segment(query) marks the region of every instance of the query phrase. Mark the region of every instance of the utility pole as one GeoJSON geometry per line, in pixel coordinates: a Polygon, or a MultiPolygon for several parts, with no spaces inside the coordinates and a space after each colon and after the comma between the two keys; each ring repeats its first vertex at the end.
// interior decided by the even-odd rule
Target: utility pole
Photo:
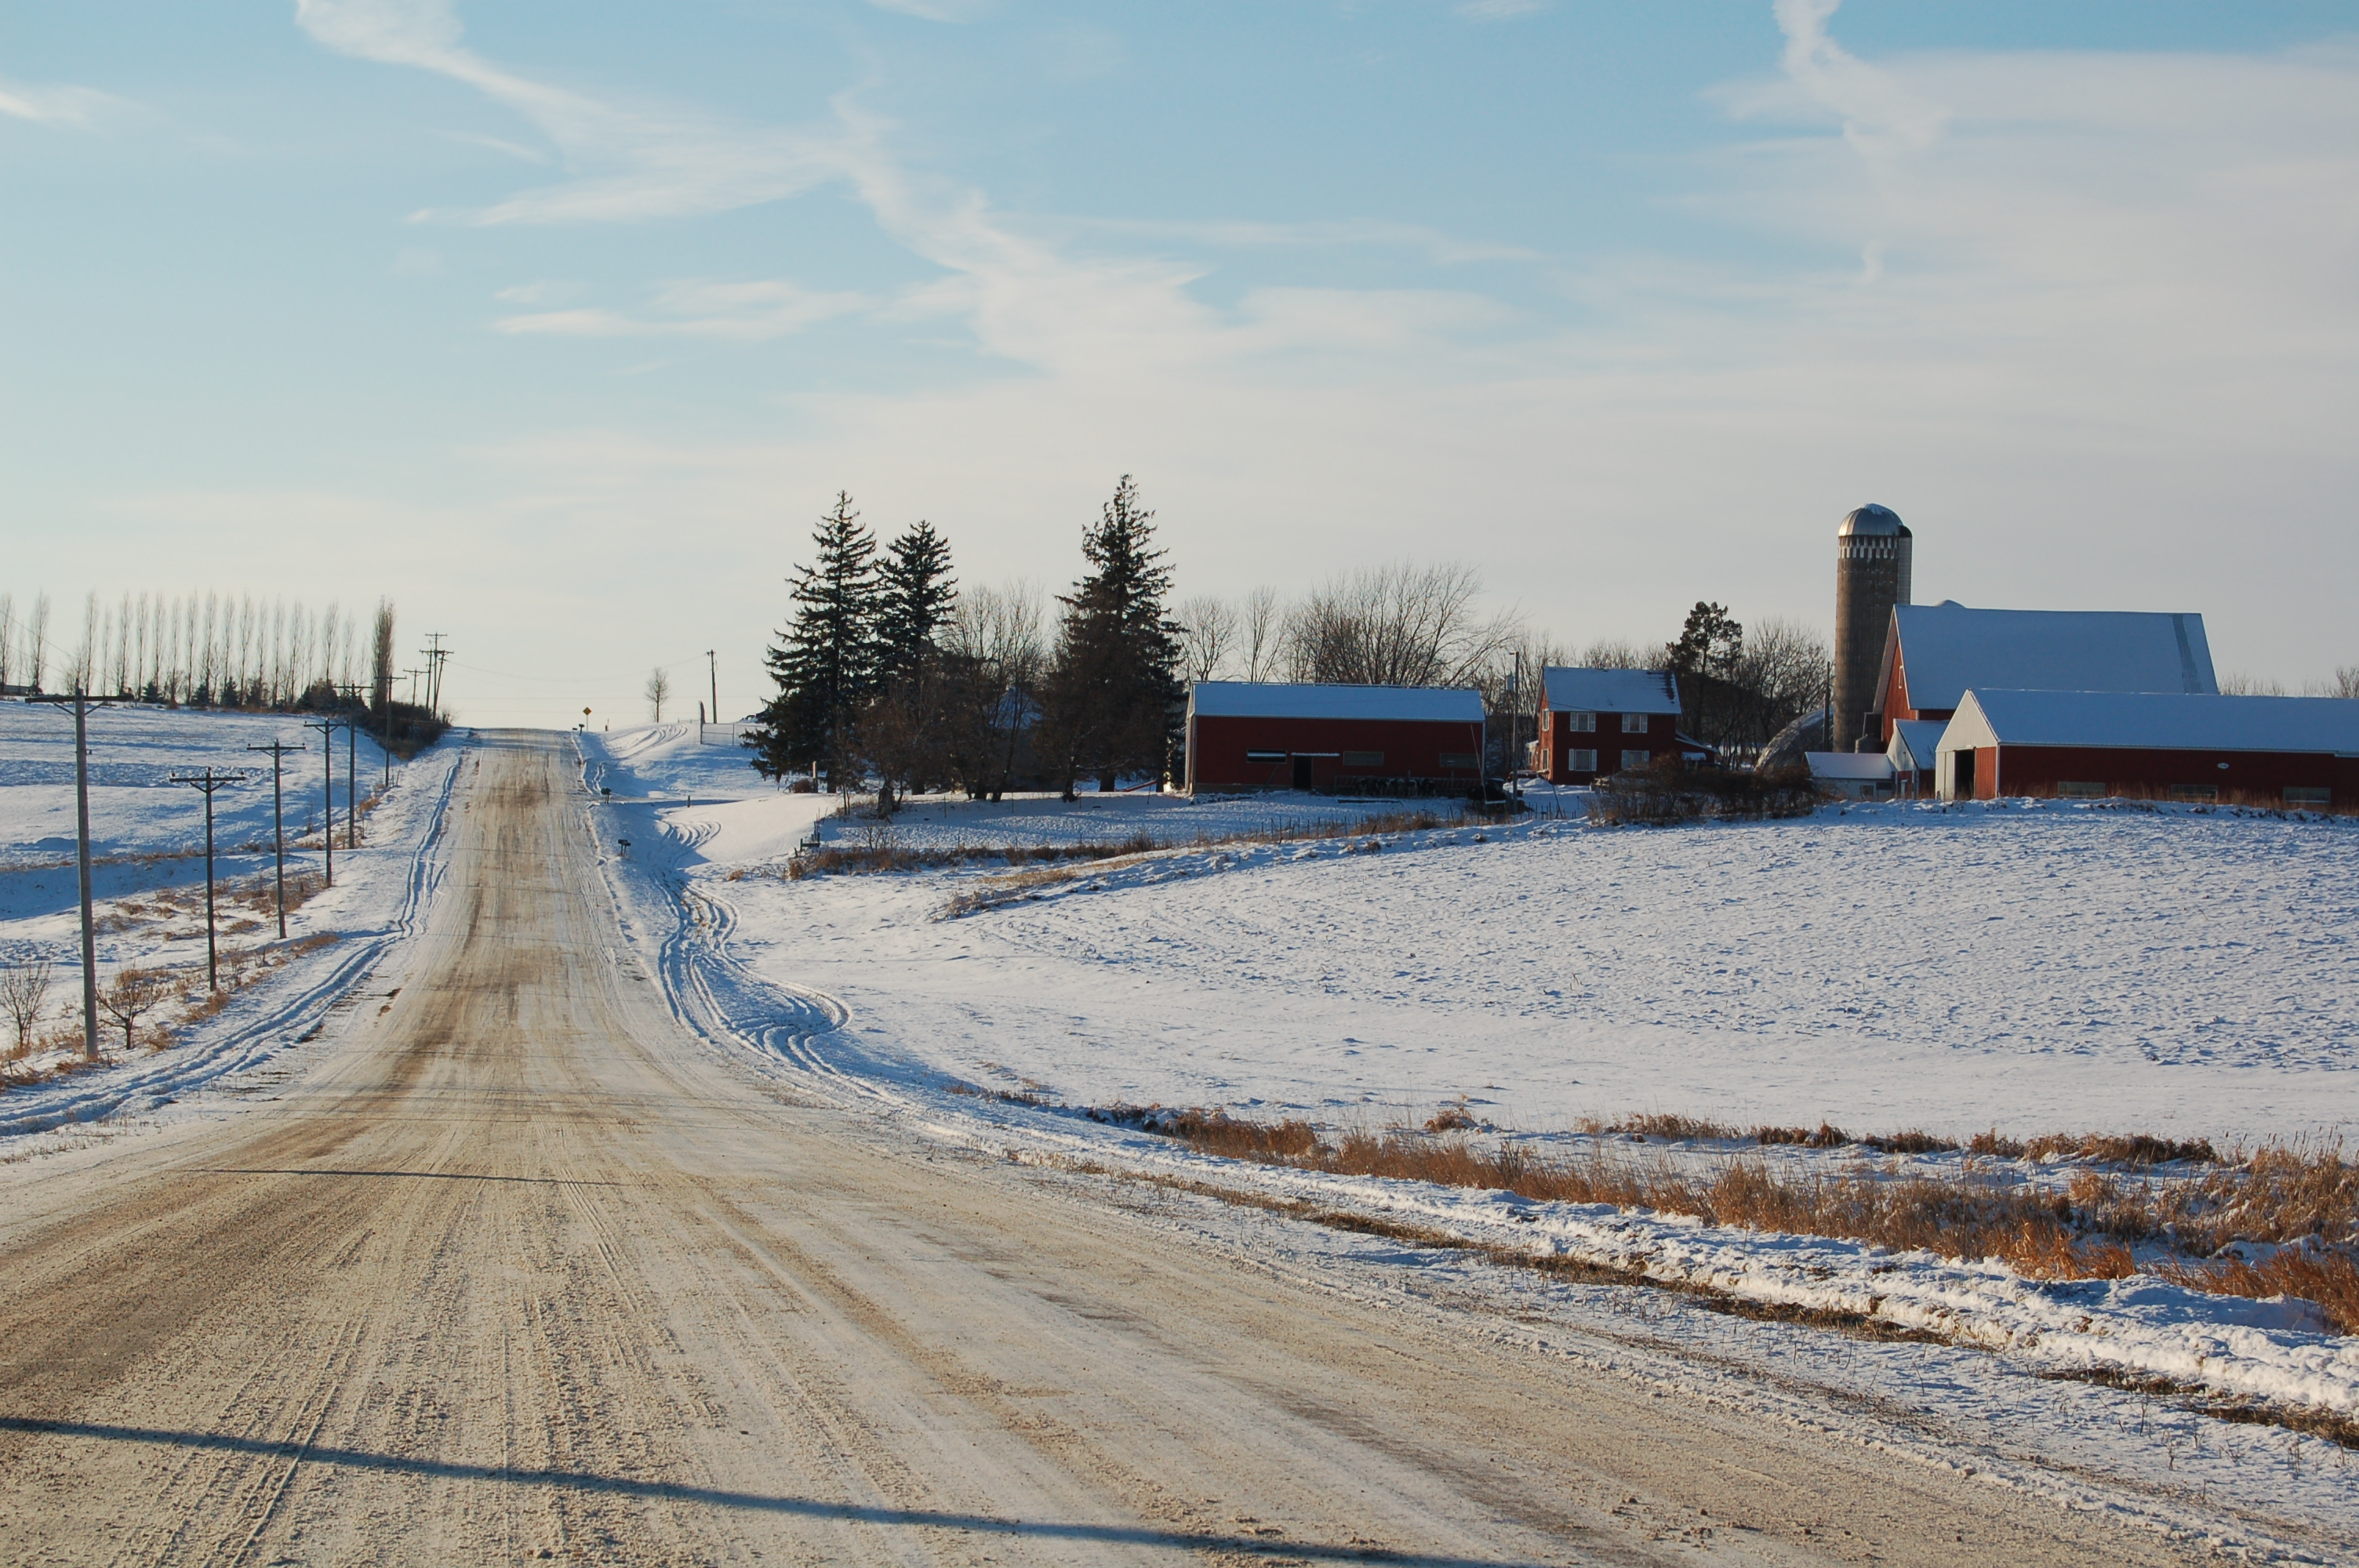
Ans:
{"type": "Polygon", "coordinates": [[[717,659],[713,650],[708,650],[709,675],[711,685],[711,717],[713,723],[720,723],[720,710],[717,699],[717,659]]]}
{"type": "Polygon", "coordinates": [[[430,715],[439,719],[441,711],[440,697],[440,679],[443,664],[451,651],[442,645],[443,633],[431,633],[428,634],[428,646],[419,652],[429,660],[426,674],[428,677],[427,705],[430,715]]]}
{"type": "Polygon", "coordinates": [[[37,696],[27,701],[72,707],[75,721],[75,744],[78,856],[85,1061],[95,1062],[99,1055],[97,1021],[92,853],[89,806],[86,718],[91,708],[113,706],[105,701],[93,702],[79,687],[71,695],[37,696]]]}
{"type": "Polygon", "coordinates": [[[348,742],[347,796],[347,850],[357,849],[356,724],[348,713],[344,721],[348,742]]]}
{"type": "Polygon", "coordinates": [[[267,752],[273,756],[274,799],[274,833],[276,861],[277,913],[279,938],[284,941],[288,935],[285,896],[285,852],[283,825],[283,758],[286,753],[304,751],[306,747],[276,740],[266,745],[249,744],[245,749],[251,752],[267,752]]]}
{"type": "Polygon", "coordinates": [[[247,775],[242,771],[217,773],[209,766],[200,774],[172,774],[168,782],[196,787],[204,795],[208,976],[209,990],[218,990],[215,900],[214,815],[212,795],[220,788],[245,782],[247,775]]]}
{"type": "MultiPolygon", "coordinates": [[[[304,728],[321,730],[323,738],[323,835],[324,871],[326,885],[332,888],[333,812],[332,807],[332,730],[345,720],[331,717],[326,719],[305,721],[304,728]]],[[[351,804],[348,798],[348,816],[351,804]]]]}

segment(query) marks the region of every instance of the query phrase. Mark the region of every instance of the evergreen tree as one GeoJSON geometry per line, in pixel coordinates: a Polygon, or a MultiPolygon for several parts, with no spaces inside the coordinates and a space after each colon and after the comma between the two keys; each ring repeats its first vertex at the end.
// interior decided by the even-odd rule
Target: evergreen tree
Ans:
{"type": "Polygon", "coordinates": [[[878,587],[875,539],[852,505],[848,492],[840,492],[836,503],[815,528],[816,564],[798,568],[791,589],[795,617],[766,656],[766,665],[779,691],[763,713],[763,728],[746,738],[754,766],[766,776],[779,777],[797,767],[816,763],[832,772],[844,759],[853,720],[876,677],[878,587]]]}
{"type": "Polygon", "coordinates": [[[934,645],[936,633],[949,621],[956,590],[948,542],[923,519],[891,543],[878,573],[878,608],[875,626],[881,682],[888,684],[915,671],[934,645]]]}
{"type": "Polygon", "coordinates": [[[1178,627],[1164,617],[1163,601],[1173,582],[1163,551],[1153,547],[1152,512],[1140,508],[1134,479],[1125,474],[1097,524],[1084,534],[1083,555],[1090,569],[1070,596],[1059,596],[1065,611],[1047,693],[1048,728],[1061,764],[1067,799],[1072,798],[1074,781],[1084,772],[1096,773],[1102,789],[1110,789],[1121,773],[1164,772],[1183,705],[1178,627]]]}
{"type": "Polygon", "coordinates": [[[1698,738],[1713,741],[1723,739],[1721,721],[1730,706],[1725,697],[1744,653],[1744,627],[1729,616],[1725,605],[1699,600],[1687,617],[1680,637],[1667,646],[1670,665],[1689,697],[1684,705],[1688,722],[1698,738]]]}

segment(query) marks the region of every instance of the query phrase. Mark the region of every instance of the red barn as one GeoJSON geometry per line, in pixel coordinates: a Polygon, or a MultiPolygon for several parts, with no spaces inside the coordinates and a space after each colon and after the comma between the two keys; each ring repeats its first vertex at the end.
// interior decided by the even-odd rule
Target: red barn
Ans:
{"type": "Polygon", "coordinates": [[[1968,688],[2137,693],[2217,694],[2202,617],[2198,613],[1984,610],[1947,601],[1930,606],[1898,605],[1889,624],[1874,708],[1881,722],[1870,750],[1889,747],[1898,722],[1949,720],[1968,688]]]}
{"type": "Polygon", "coordinates": [[[1538,739],[1531,746],[1530,768],[1552,784],[1585,785],[1625,769],[1636,769],[1683,748],[1677,728],[1681,710],[1675,677],[1663,671],[1548,667],[1543,672],[1538,739]]]}
{"type": "Polygon", "coordinates": [[[2359,699],[2007,690],[1966,691],[1938,744],[1936,779],[1941,799],[1993,799],[2003,795],[2165,798],[2329,810],[2359,810],[2359,699]]]}
{"type": "Polygon", "coordinates": [[[1188,790],[1277,790],[1416,794],[1474,790],[1482,785],[1485,718],[1480,692],[1471,689],[1198,681],[1191,689],[1186,721],[1186,784],[1188,790]]]}

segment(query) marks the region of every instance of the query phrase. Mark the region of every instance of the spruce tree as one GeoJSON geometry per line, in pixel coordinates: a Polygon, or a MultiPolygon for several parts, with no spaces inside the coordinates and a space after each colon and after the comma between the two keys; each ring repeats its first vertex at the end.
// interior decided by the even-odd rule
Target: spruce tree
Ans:
{"type": "Polygon", "coordinates": [[[923,519],[892,542],[879,570],[876,628],[881,683],[887,685],[914,672],[934,645],[935,634],[949,619],[956,590],[948,542],[923,519]]]}
{"type": "Polygon", "coordinates": [[[754,766],[766,776],[778,778],[796,767],[817,763],[832,771],[844,760],[853,720],[875,684],[877,668],[878,585],[874,535],[860,522],[847,492],[840,492],[834,507],[821,519],[813,535],[818,558],[812,566],[799,567],[791,587],[795,618],[766,656],[766,665],[779,690],[764,713],[764,729],[746,738],[754,766]]]}
{"type": "Polygon", "coordinates": [[[1183,702],[1177,627],[1164,616],[1163,602],[1173,583],[1164,551],[1153,547],[1153,512],[1141,508],[1133,477],[1124,475],[1097,524],[1084,533],[1083,554],[1090,569],[1071,595],[1060,596],[1065,613],[1048,694],[1049,728],[1062,763],[1067,799],[1079,774],[1094,772],[1104,789],[1122,773],[1163,773],[1183,702]]]}

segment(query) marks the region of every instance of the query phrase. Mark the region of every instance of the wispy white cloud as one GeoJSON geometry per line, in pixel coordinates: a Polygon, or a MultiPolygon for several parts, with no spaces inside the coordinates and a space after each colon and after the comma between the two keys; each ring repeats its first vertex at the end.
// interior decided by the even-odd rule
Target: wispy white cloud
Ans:
{"type": "Polygon", "coordinates": [[[481,223],[626,222],[723,211],[797,195],[842,172],[831,137],[772,127],[743,126],[695,112],[617,106],[496,67],[463,46],[462,27],[447,0],[298,0],[297,21],[319,44],[348,56],[433,72],[466,84],[530,120],[559,149],[577,177],[479,210],[422,212],[416,217],[481,223]]]}
{"type": "Polygon", "coordinates": [[[1461,0],[1453,8],[1457,16],[1476,21],[1495,21],[1511,19],[1535,14],[1546,8],[1546,0],[1461,0]]]}
{"type": "Polygon", "coordinates": [[[1078,222],[1075,227],[1102,232],[1177,240],[1223,248],[1366,248],[1408,251],[1440,265],[1484,262],[1538,262],[1542,254],[1527,246],[1463,239],[1421,225],[1368,220],[1286,223],[1235,220],[1185,221],[1091,219],[1078,222]]]}
{"type": "Polygon", "coordinates": [[[866,0],[867,4],[876,9],[939,22],[967,23],[981,19],[995,9],[991,0],[866,0]]]}
{"type": "MultiPolygon", "coordinates": [[[[508,334],[600,338],[682,336],[741,341],[762,341],[804,330],[814,324],[869,310],[877,302],[863,294],[809,291],[783,279],[732,283],[696,281],[675,283],[658,291],[651,312],[634,314],[596,308],[577,308],[510,315],[495,322],[495,329],[508,334]]],[[[502,291],[501,298],[512,298],[523,291],[502,291]]]]}
{"type": "Polygon", "coordinates": [[[106,117],[136,112],[136,107],[128,101],[97,90],[71,84],[24,84],[0,80],[0,116],[48,125],[89,129],[106,117]]]}
{"type": "MultiPolygon", "coordinates": [[[[1463,553],[1553,602],[1561,625],[1641,634],[1713,583],[1748,583],[1755,612],[1824,614],[1823,533],[1843,509],[1875,495],[1927,519],[1924,585],[1955,596],[2067,601],[2075,582],[2104,581],[2106,603],[2199,602],[2255,647],[2302,618],[2242,604],[2204,568],[2222,517],[2266,510],[2301,548],[2347,577],[2359,559],[2330,527],[2358,473],[2343,427],[2358,389],[2359,53],[2343,49],[2264,56],[1957,51],[1862,59],[1837,41],[1831,5],[1783,0],[1776,74],[1721,95],[1748,141],[1692,161],[1686,206],[1736,242],[1717,254],[1544,258],[1571,308],[1514,311],[1472,289],[1251,288],[1218,306],[1201,288],[1210,248],[1387,246],[1441,264],[1530,256],[1397,223],[1269,224],[1065,220],[1013,213],[903,155],[897,125],[844,94],[823,132],[787,133],[622,109],[520,80],[473,58],[439,66],[533,118],[580,176],[492,210],[511,221],[603,197],[599,180],[660,182],[690,148],[731,198],[798,180],[841,180],[932,278],[884,298],[806,290],[790,282],[675,284],[631,309],[590,307],[579,295],[511,296],[513,334],[760,341],[852,314],[937,337],[940,321],[1013,372],[797,403],[776,442],[680,447],[600,429],[506,449],[548,515],[636,517],[691,493],[718,551],[781,493],[823,494],[848,481],[885,514],[917,515],[960,496],[962,548],[978,574],[1060,571],[1068,539],[1042,544],[1043,515],[1085,518],[1121,467],[1150,477],[1176,542],[1206,588],[1316,577],[1337,554],[1463,553]],[[1657,531],[1669,496],[1689,524],[1689,546],[1666,552],[1657,531]],[[1542,519],[1565,548],[1534,554],[1526,520],[1542,519]],[[2001,563],[2047,562],[2044,595],[2001,563]],[[791,176],[761,161],[789,141],[791,176]]],[[[603,215],[699,211],[690,196],[647,194],[603,215]]],[[[371,59],[460,46],[433,31],[371,59]]]]}
{"type": "Polygon", "coordinates": [[[1803,97],[1841,119],[1845,135],[1864,155],[1879,156],[1921,149],[1940,135],[1949,112],[1897,75],[1855,58],[1833,40],[1827,28],[1842,0],[1775,0],[1774,14],[1785,39],[1781,64],[1787,80],[1803,97]]]}

